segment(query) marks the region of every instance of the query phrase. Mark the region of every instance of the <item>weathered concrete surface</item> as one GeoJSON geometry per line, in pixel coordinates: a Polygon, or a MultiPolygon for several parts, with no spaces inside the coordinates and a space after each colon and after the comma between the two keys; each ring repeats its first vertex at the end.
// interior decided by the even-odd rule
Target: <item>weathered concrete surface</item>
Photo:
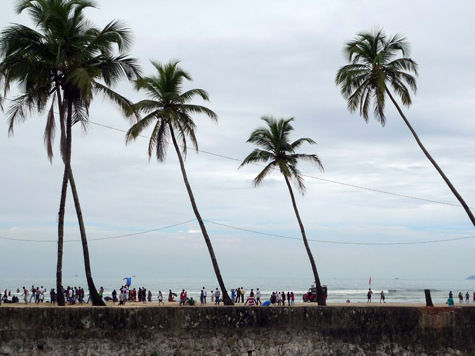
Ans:
{"type": "Polygon", "coordinates": [[[475,354],[475,307],[441,308],[395,307],[294,307],[254,308],[246,307],[128,308],[109,307],[93,308],[63,308],[57,307],[35,308],[14,308],[2,306],[0,310],[0,355],[153,355],[248,355],[248,351],[255,350],[252,355],[468,355],[475,354]]]}

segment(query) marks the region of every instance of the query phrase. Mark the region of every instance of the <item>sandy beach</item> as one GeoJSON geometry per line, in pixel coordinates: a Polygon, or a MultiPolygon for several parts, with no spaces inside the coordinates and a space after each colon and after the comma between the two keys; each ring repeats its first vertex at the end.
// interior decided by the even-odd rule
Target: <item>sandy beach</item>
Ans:
{"type": "MultiPolygon", "coordinates": [[[[162,305],[158,305],[158,302],[150,302],[146,303],[134,302],[129,302],[124,305],[119,306],[118,303],[106,302],[107,307],[122,308],[203,308],[221,308],[229,307],[222,304],[217,305],[210,303],[203,305],[198,304],[194,306],[184,305],[186,306],[180,306],[178,302],[166,302],[162,305]]],[[[449,308],[446,304],[434,304],[434,307],[426,307],[425,304],[415,303],[334,303],[328,303],[326,307],[351,307],[374,308],[397,307],[405,308],[409,307],[420,308],[449,308]]],[[[260,306],[247,306],[241,303],[240,303],[230,307],[263,308],[290,308],[313,307],[318,307],[317,303],[300,303],[290,306],[270,306],[266,307],[260,306]]],[[[21,303],[9,304],[2,303],[1,308],[5,307],[20,308],[45,308],[52,307],[51,303],[43,303],[37,304],[31,303],[27,304],[21,303]]],[[[83,308],[92,307],[92,304],[77,304],[73,305],[67,305],[63,308],[83,308]]],[[[466,304],[458,304],[450,308],[475,307],[475,303],[471,302],[466,304]]]]}

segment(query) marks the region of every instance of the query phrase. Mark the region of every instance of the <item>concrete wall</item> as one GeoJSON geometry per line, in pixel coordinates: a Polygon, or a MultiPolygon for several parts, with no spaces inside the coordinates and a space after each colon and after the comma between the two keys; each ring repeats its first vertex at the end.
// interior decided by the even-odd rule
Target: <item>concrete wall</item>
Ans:
{"type": "Polygon", "coordinates": [[[223,307],[219,308],[203,307],[170,308],[166,307],[134,308],[105,307],[97,308],[48,307],[44,308],[16,308],[0,306],[0,355],[212,355],[248,355],[248,351],[255,350],[251,355],[385,355],[389,354],[400,355],[473,355],[475,351],[475,307],[441,308],[393,307],[356,307],[352,306],[332,307],[223,307]]]}

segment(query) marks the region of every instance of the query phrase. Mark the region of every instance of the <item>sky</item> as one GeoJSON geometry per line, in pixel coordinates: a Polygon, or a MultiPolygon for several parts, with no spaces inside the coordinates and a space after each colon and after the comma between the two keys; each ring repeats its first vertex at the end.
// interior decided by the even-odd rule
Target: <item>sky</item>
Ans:
{"type": "MultiPolygon", "coordinates": [[[[219,115],[217,124],[202,116],[195,116],[201,153],[188,152],[186,167],[200,212],[206,222],[224,278],[313,278],[285,182],[277,171],[256,188],[252,182],[261,167],[249,165],[238,170],[239,162],[205,153],[214,153],[242,160],[254,147],[246,142],[251,131],[262,125],[261,116],[295,117],[293,138],[310,137],[319,144],[303,146],[301,152],[318,154],[326,170],[306,164],[299,166],[305,175],[453,204],[457,202],[434,168],[430,165],[394,108],[387,103],[387,124],[383,128],[372,116],[368,124],[356,113],[350,113],[334,82],[335,73],[345,62],[342,46],[359,32],[382,28],[387,34],[402,33],[411,44],[411,56],[419,65],[418,90],[411,107],[403,110],[428,149],[470,206],[475,207],[475,87],[474,3],[470,1],[435,2],[431,1],[152,1],[99,0],[97,10],[88,10],[89,21],[101,27],[114,19],[122,19],[133,32],[134,41],[130,54],[138,59],[145,75],[155,74],[149,60],[164,62],[177,58],[193,78],[186,88],[204,88],[209,92],[210,102],[205,104],[219,115]],[[266,233],[294,237],[289,239],[233,229],[213,222],[266,233]]],[[[172,146],[164,163],[148,159],[146,138],[125,145],[124,133],[93,124],[98,123],[126,131],[131,125],[109,101],[97,97],[92,104],[87,132],[74,128],[72,163],[87,229],[93,272],[98,277],[113,277],[131,274],[160,278],[207,278],[214,275],[205,243],[195,222],[185,223],[194,217],[172,146]],[[94,239],[157,229],[181,223],[185,224],[146,234],[98,241],[94,239]]],[[[415,242],[473,236],[475,231],[462,208],[368,191],[306,177],[307,194],[296,198],[309,240],[327,240],[310,244],[323,282],[332,278],[422,278],[462,279],[475,273],[475,239],[416,245],[370,245],[383,242],[415,242]],[[363,246],[327,242],[370,242],[363,246]]],[[[55,276],[57,219],[63,168],[55,142],[56,156],[50,165],[42,142],[46,113],[32,114],[9,138],[5,112],[0,121],[0,237],[50,242],[0,240],[0,277],[55,276]]],[[[64,277],[83,274],[82,255],[72,197],[68,195],[65,238],[76,241],[65,243],[64,277]]],[[[0,12],[0,28],[19,22],[31,26],[27,14],[16,15],[12,0],[0,12]]],[[[135,101],[145,98],[130,83],[122,82],[114,89],[135,101]]]]}

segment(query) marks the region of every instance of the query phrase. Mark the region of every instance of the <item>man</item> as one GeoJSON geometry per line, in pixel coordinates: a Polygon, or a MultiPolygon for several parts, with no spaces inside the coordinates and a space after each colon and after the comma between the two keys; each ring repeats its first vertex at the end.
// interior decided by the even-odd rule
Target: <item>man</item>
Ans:
{"type": "Polygon", "coordinates": [[[245,292],[246,292],[244,288],[242,286],[240,290],[241,298],[241,302],[244,303],[245,292]]]}
{"type": "Polygon", "coordinates": [[[29,293],[27,289],[23,286],[23,291],[24,299],[23,297],[25,304],[28,304],[28,293],[29,293]]]}
{"type": "Polygon", "coordinates": [[[380,294],[380,303],[385,303],[385,295],[383,289],[380,294]]]}
{"type": "Polygon", "coordinates": [[[203,286],[201,294],[202,294],[202,300],[201,304],[206,304],[207,292],[204,286],[203,286]]]}
{"type": "Polygon", "coordinates": [[[180,294],[180,301],[179,305],[182,306],[180,305],[185,305],[186,298],[187,294],[183,288],[182,291],[180,294]]]}
{"type": "Polygon", "coordinates": [[[367,303],[371,303],[371,300],[373,292],[372,291],[370,287],[367,293],[367,303]]]}
{"type": "Polygon", "coordinates": [[[220,303],[220,290],[219,292],[218,288],[216,288],[215,295],[215,305],[219,305],[220,303]]]}
{"type": "MultiPolygon", "coordinates": [[[[31,303],[32,301],[33,298],[34,300],[36,293],[35,288],[33,284],[31,287],[31,294],[29,302],[31,303]]],[[[36,303],[36,300],[35,301],[36,303]]]]}
{"type": "MultiPolygon", "coordinates": [[[[259,288],[257,288],[256,291],[256,301],[257,305],[262,304],[261,301],[261,292],[259,288]]],[[[289,299],[290,301],[290,298],[289,299]]]]}

